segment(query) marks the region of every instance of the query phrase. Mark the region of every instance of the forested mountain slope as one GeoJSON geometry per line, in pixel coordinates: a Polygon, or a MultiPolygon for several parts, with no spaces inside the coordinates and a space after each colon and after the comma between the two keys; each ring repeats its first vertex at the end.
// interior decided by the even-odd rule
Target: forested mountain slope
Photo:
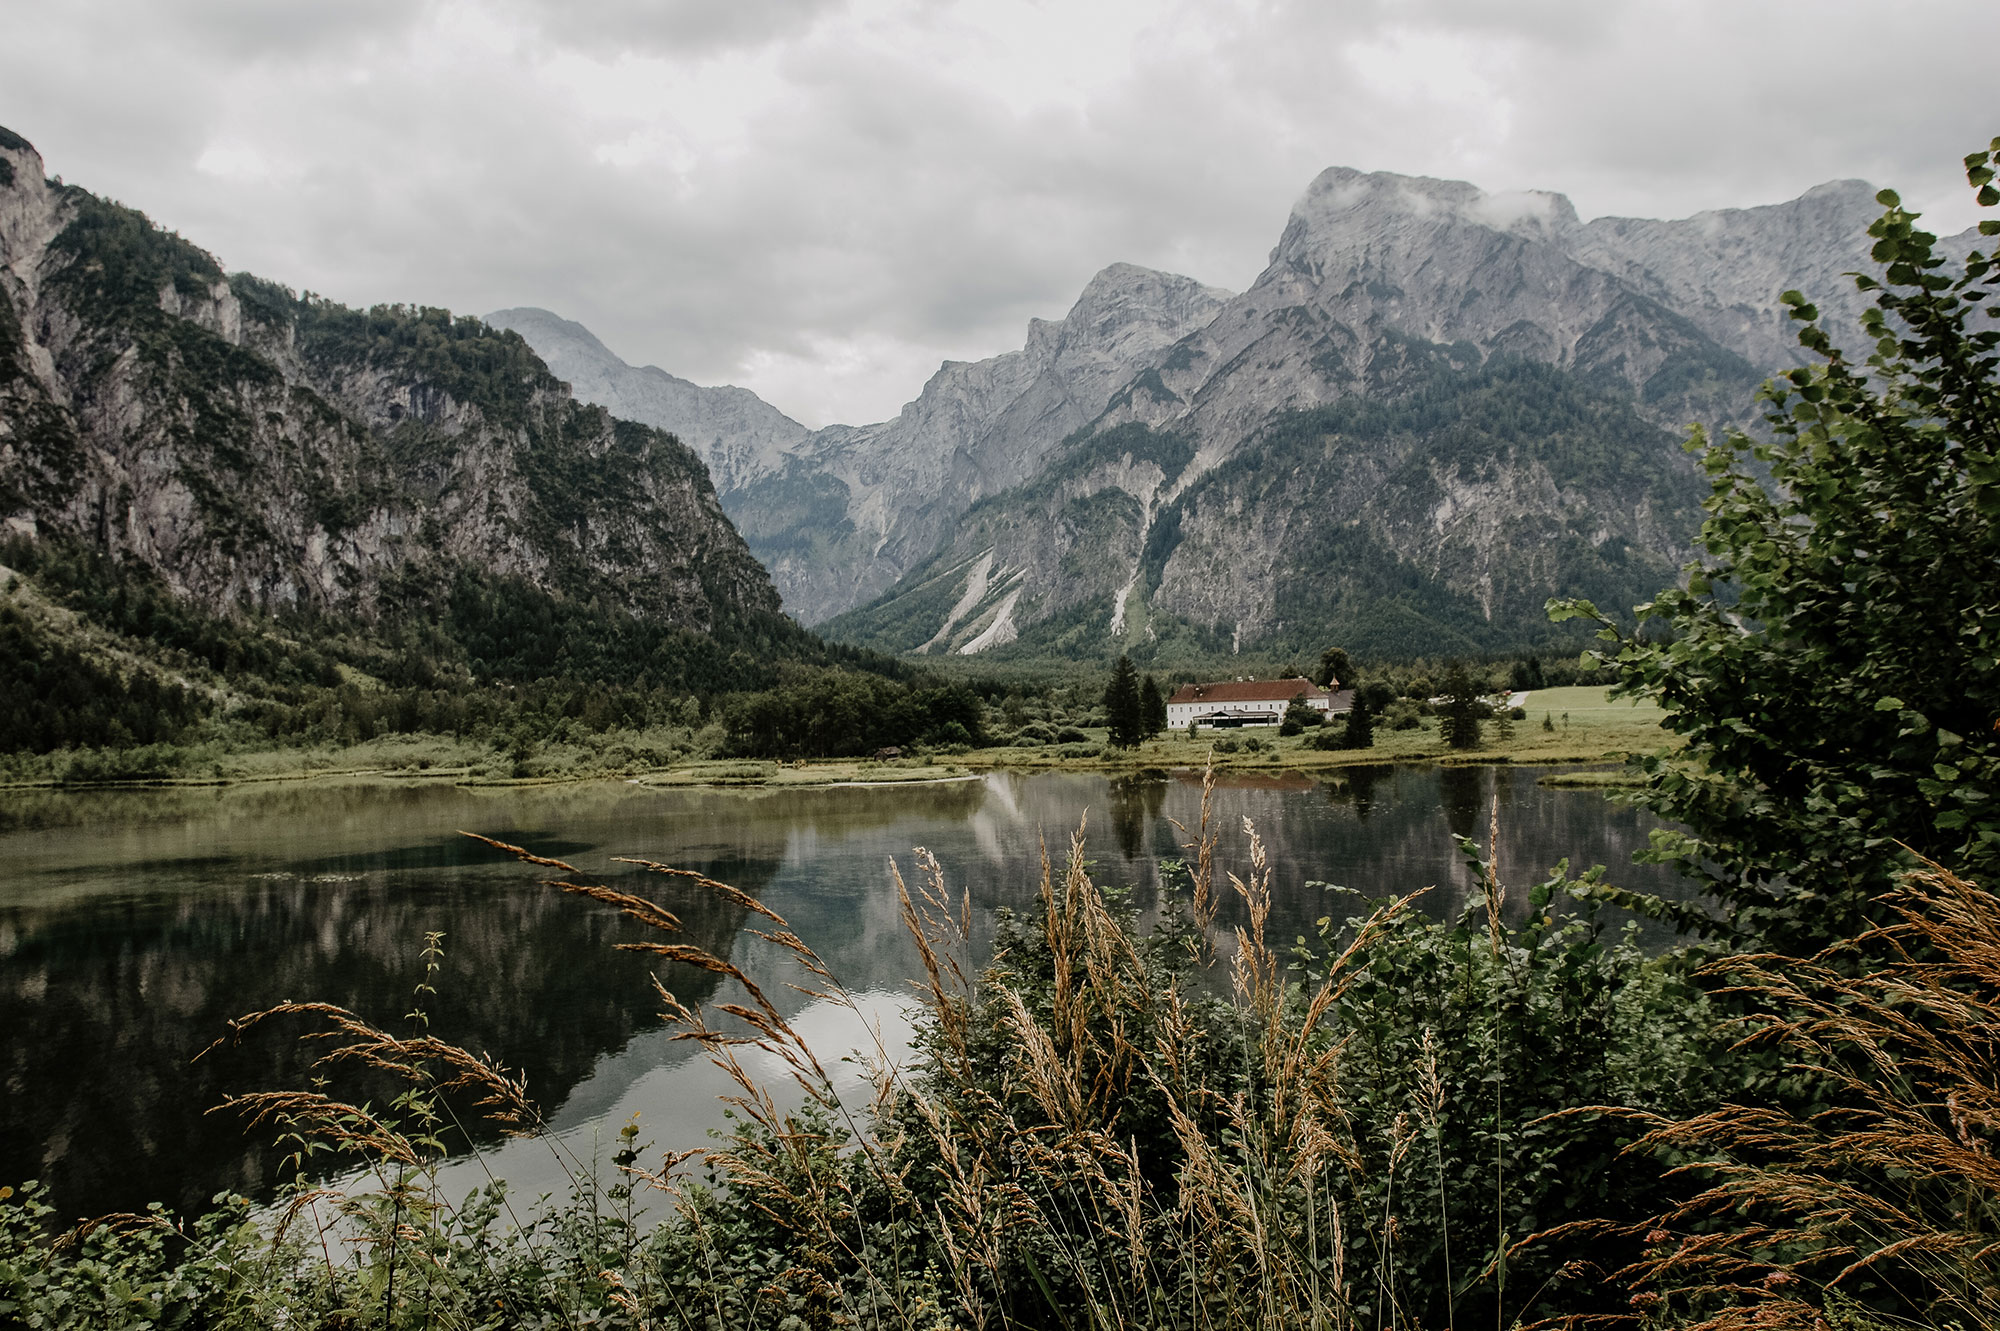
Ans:
{"type": "Polygon", "coordinates": [[[438,310],[394,306],[358,311],[239,273],[133,210],[45,177],[40,156],[19,136],[0,130],[0,563],[34,574],[44,590],[0,605],[0,657],[23,713],[0,725],[13,743],[117,742],[132,726],[42,733],[58,691],[114,695],[152,681],[183,715],[222,680],[257,672],[265,684],[340,682],[340,663],[408,685],[565,677],[699,691],[763,685],[777,661],[824,658],[824,646],[782,616],[772,583],[723,513],[701,459],[670,434],[577,401],[519,336],[438,310]]]}
{"type": "Polygon", "coordinates": [[[1492,196],[1461,182],[1330,168],[1301,197],[1258,281],[1135,374],[1095,421],[1053,451],[1043,477],[971,507],[937,555],[875,602],[828,624],[831,635],[892,651],[1135,653],[1266,648],[1303,651],[1326,639],[1383,655],[1503,649],[1546,641],[1545,598],[1580,595],[1627,608],[1669,582],[1692,545],[1703,486],[1677,445],[1687,423],[1749,423],[1763,376],[1801,359],[1778,295],[1793,287],[1825,301],[1831,324],[1845,332],[1859,300],[1844,272],[1868,268],[1873,191],[1860,181],[1833,182],[1788,203],[1663,222],[1608,218],[1582,224],[1565,197],[1539,192],[1492,196]]]}
{"type": "Polygon", "coordinates": [[[461,567],[517,578],[542,591],[588,596],[697,630],[777,607],[768,581],[722,514],[701,461],[671,436],[575,401],[519,337],[441,311],[398,308],[355,311],[239,274],[227,278],[211,255],[81,188],[48,184],[34,150],[15,138],[0,149],[9,167],[0,194],[0,362],[6,441],[0,464],[0,515],[16,534],[72,537],[155,570],[171,588],[212,611],[235,605],[371,612],[409,581],[434,581],[461,567]]]}

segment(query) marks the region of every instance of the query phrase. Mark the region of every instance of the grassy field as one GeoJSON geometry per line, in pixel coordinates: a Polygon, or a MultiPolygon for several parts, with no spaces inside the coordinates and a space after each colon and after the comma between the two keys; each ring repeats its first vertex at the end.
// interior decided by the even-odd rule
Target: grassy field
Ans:
{"type": "Polygon", "coordinates": [[[1658,728],[1662,714],[1656,706],[1607,700],[1603,687],[1574,687],[1539,691],[1526,696],[1527,719],[1513,722],[1512,738],[1503,739],[1495,722],[1486,722],[1480,748],[1454,751],[1440,743],[1436,718],[1423,718],[1417,728],[1401,731],[1377,727],[1374,747],[1364,750],[1321,750],[1308,747],[1309,734],[1280,738],[1273,729],[1201,731],[1195,739],[1175,731],[1124,752],[1104,746],[1102,730],[1088,731],[1100,753],[1086,758],[1074,752],[1081,746],[1045,746],[1034,749],[978,749],[956,760],[972,767],[1082,769],[1200,765],[1215,746],[1217,767],[1312,769],[1371,763],[1407,761],[1565,763],[1617,760],[1629,753],[1661,748],[1672,739],[1658,728]],[[1235,741],[1234,752],[1217,746],[1235,741]]]}
{"type": "MultiPolygon", "coordinates": [[[[1604,688],[1577,687],[1537,691],[1526,698],[1527,719],[1514,722],[1508,738],[1489,720],[1479,749],[1451,750],[1440,743],[1436,718],[1425,718],[1412,730],[1376,729],[1374,747],[1362,751],[1309,748],[1310,734],[1280,738],[1274,728],[1164,735],[1128,751],[1111,748],[1103,728],[1084,728],[1084,742],[993,748],[880,761],[860,758],[795,762],[706,758],[720,746],[720,731],[616,732],[582,741],[543,744],[518,757],[497,752],[491,744],[428,736],[396,736],[351,746],[186,753],[177,774],[152,779],[136,771],[128,779],[143,784],[226,784],[339,776],[399,780],[446,780],[469,785],[508,785],[622,777],[649,785],[786,787],[963,779],[982,770],[1128,771],[1143,768],[1201,766],[1213,752],[1218,768],[1238,770],[1317,770],[1357,764],[1411,761],[1557,763],[1617,761],[1627,753],[1657,749],[1672,739],[1657,728],[1661,713],[1655,706],[1606,701],[1604,688]]],[[[66,774],[47,759],[22,762],[0,785],[37,786],[110,782],[116,775],[66,774]]],[[[1614,774],[1592,774],[1586,784],[1618,784],[1614,774]]]]}

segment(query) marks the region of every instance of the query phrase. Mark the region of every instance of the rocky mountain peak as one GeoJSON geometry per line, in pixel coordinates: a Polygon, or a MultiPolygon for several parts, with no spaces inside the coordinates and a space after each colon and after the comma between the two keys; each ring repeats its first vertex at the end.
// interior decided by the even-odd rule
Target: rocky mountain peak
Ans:
{"type": "Polygon", "coordinates": [[[12,267],[18,257],[39,252],[52,232],[56,211],[56,193],[47,187],[42,158],[28,141],[0,126],[0,267],[12,267]]]}
{"type": "Polygon", "coordinates": [[[1172,342],[1209,320],[1233,294],[1187,277],[1126,263],[1114,263],[1094,274],[1062,320],[1031,319],[1024,350],[1029,357],[1047,365],[1064,356],[1107,356],[1124,364],[1172,342]]]}
{"type": "Polygon", "coordinates": [[[1825,182],[1810,188],[1791,203],[1795,205],[1830,206],[1839,208],[1843,216],[1851,220],[1857,217],[1865,223],[1874,221],[1880,207],[1876,202],[1877,188],[1869,182],[1856,178],[1844,178],[1825,182]]]}
{"type": "Polygon", "coordinates": [[[34,183],[43,182],[43,162],[37,150],[27,140],[7,129],[0,127],[0,169],[0,188],[12,187],[22,178],[34,183]]]}
{"type": "Polygon", "coordinates": [[[1274,264],[1285,258],[1321,258],[1348,251],[1384,232],[1434,231],[1454,226],[1469,225],[1537,241],[1554,241],[1577,224],[1577,213],[1566,195],[1545,191],[1487,193],[1469,182],[1333,167],[1321,172],[1294,206],[1271,260],[1274,264]]]}
{"type": "Polygon", "coordinates": [[[533,344],[529,331],[560,341],[572,359],[624,365],[586,326],[537,307],[516,307],[493,312],[483,317],[485,322],[495,327],[519,332],[533,344]]]}
{"type": "Polygon", "coordinates": [[[671,431],[702,458],[720,492],[730,493],[779,468],[809,431],[748,390],[736,386],[702,387],[654,366],[634,367],[623,361],[583,325],[536,307],[516,307],[493,312],[483,317],[489,325],[518,332],[579,399],[606,407],[616,416],[671,431]]]}

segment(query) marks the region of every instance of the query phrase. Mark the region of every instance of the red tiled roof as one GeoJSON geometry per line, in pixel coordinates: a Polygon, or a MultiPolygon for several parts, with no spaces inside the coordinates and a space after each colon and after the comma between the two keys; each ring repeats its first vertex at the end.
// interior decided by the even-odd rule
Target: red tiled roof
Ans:
{"type": "Polygon", "coordinates": [[[1329,694],[1303,677],[1281,680],[1251,681],[1231,681],[1181,686],[1169,700],[1170,704],[1251,702],[1256,701],[1288,701],[1303,692],[1309,700],[1330,699],[1329,694]]]}

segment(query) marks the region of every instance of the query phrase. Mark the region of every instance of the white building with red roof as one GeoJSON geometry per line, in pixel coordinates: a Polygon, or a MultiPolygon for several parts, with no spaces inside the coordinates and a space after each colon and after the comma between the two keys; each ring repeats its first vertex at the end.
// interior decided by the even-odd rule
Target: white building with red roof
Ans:
{"type": "Polygon", "coordinates": [[[1273,680],[1244,680],[1182,685],[1167,702],[1169,729],[1183,729],[1191,723],[1222,728],[1279,724],[1290,701],[1303,694],[1308,705],[1324,715],[1336,711],[1336,695],[1301,677],[1273,680]]]}

